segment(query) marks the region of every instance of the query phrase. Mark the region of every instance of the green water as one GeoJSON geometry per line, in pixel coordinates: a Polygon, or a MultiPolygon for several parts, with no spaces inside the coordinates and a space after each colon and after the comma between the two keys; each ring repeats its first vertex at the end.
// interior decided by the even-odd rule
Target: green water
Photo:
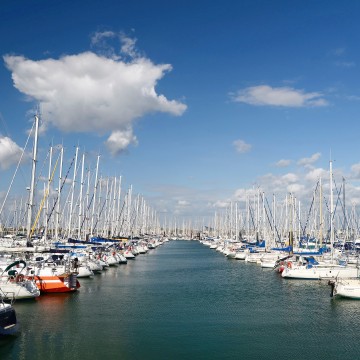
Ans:
{"type": "Polygon", "coordinates": [[[14,303],[22,330],[17,337],[0,340],[0,359],[48,359],[248,359],[358,359],[360,348],[358,332],[360,321],[360,301],[330,299],[330,288],[325,282],[290,280],[283,279],[276,273],[241,261],[229,260],[221,254],[195,241],[172,241],[123,265],[110,269],[90,279],[81,279],[81,288],[77,293],[71,294],[41,296],[36,300],[14,303]]]}

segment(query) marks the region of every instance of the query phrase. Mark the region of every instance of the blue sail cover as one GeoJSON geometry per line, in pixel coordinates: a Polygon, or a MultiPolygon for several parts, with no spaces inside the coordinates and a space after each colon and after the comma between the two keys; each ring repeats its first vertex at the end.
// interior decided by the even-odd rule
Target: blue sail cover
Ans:
{"type": "Polygon", "coordinates": [[[287,252],[291,252],[292,250],[292,246],[286,246],[288,247],[276,248],[271,248],[271,250],[280,251],[287,252]]]}
{"type": "Polygon", "coordinates": [[[99,237],[92,237],[91,240],[92,243],[119,243],[120,241],[121,240],[115,239],[110,239],[99,237]]]}
{"type": "Polygon", "coordinates": [[[266,244],[265,240],[257,240],[256,245],[256,246],[261,248],[265,248],[265,244],[266,244]]]}
{"type": "Polygon", "coordinates": [[[313,265],[317,265],[319,264],[315,258],[311,256],[312,257],[305,257],[305,259],[308,263],[309,264],[313,265]]]}
{"type": "MultiPolygon", "coordinates": [[[[319,250],[315,251],[294,251],[293,254],[298,255],[320,255],[329,250],[326,248],[320,248],[319,250]]],[[[271,250],[287,252],[291,252],[293,250],[291,245],[287,247],[279,248],[271,248],[271,250]]]]}

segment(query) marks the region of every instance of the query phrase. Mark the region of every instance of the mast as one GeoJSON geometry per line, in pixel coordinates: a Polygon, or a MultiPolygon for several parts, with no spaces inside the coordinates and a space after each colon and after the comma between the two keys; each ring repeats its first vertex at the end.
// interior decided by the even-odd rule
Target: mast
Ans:
{"type": "Polygon", "coordinates": [[[273,196],[273,242],[272,246],[275,246],[276,242],[276,198],[274,193],[273,196]]]}
{"type": "Polygon", "coordinates": [[[298,215],[299,213],[298,218],[298,241],[300,244],[301,236],[301,202],[299,199],[298,206],[298,215]]]}
{"type": "Polygon", "coordinates": [[[239,233],[238,224],[238,204],[239,203],[235,202],[235,240],[237,241],[239,240],[239,236],[238,231],[239,233]]]}
{"type": "Polygon", "coordinates": [[[35,181],[36,170],[37,156],[38,136],[39,118],[36,114],[34,118],[35,124],[34,142],[33,151],[32,168],[31,179],[31,183],[29,193],[28,211],[27,218],[27,246],[32,246],[30,237],[32,220],[32,211],[34,204],[35,181]]]}
{"type": "Polygon", "coordinates": [[[320,241],[320,248],[321,248],[323,244],[322,245],[323,239],[323,222],[322,205],[322,181],[320,177],[320,194],[319,198],[320,216],[320,235],[319,233],[320,241]]]}
{"type": "Polygon", "coordinates": [[[100,178],[99,185],[99,193],[97,203],[96,217],[96,221],[94,225],[94,227],[92,227],[92,232],[94,236],[96,236],[98,236],[99,230],[97,229],[99,229],[98,225],[97,225],[100,220],[100,210],[102,198],[102,184],[103,180],[101,176],[100,178]],[[95,235],[95,233],[95,228],[97,232],[97,234],[95,235]]]}
{"type": "Polygon", "coordinates": [[[87,242],[89,234],[88,228],[89,224],[89,217],[90,197],[90,177],[91,175],[90,166],[87,170],[87,180],[86,199],[86,208],[84,205],[84,214],[83,223],[85,224],[84,227],[84,231],[85,239],[87,242]]]}
{"type": "Polygon", "coordinates": [[[117,191],[117,179],[115,175],[114,179],[113,196],[113,203],[111,207],[111,222],[110,226],[111,232],[111,236],[113,237],[115,236],[114,232],[116,216],[117,195],[116,197],[117,191]]]}
{"type": "Polygon", "coordinates": [[[345,195],[345,179],[343,176],[343,232],[346,233],[346,239],[348,239],[348,230],[346,218],[345,195]]]}
{"type": "Polygon", "coordinates": [[[262,239],[260,240],[265,240],[266,236],[265,234],[266,232],[266,223],[265,219],[266,215],[265,208],[265,195],[263,190],[262,195],[262,223],[263,231],[262,229],[263,234],[262,235],[262,239]]]}
{"type": "MultiPolygon", "coordinates": [[[[45,212],[44,227],[44,238],[45,242],[47,239],[48,227],[49,207],[49,199],[47,196],[46,200],[46,204],[45,206],[46,210],[45,212]]],[[[52,156],[53,152],[53,148],[52,146],[50,147],[49,162],[48,176],[47,183],[47,194],[51,193],[50,192],[51,176],[52,156]]],[[[44,196],[46,196],[46,192],[44,188],[44,196]]]]}
{"type": "Polygon", "coordinates": [[[121,195],[121,186],[122,176],[120,176],[119,179],[118,191],[117,204],[115,220],[115,230],[114,236],[119,236],[120,220],[121,211],[120,207],[121,201],[120,203],[121,195]]]}
{"type": "Polygon", "coordinates": [[[96,199],[98,183],[98,175],[99,163],[100,155],[97,156],[97,161],[96,168],[94,185],[93,198],[93,203],[91,219],[90,232],[91,236],[95,235],[93,233],[94,221],[95,213],[96,199]]]}
{"type": "Polygon", "coordinates": [[[68,235],[69,237],[73,235],[71,233],[72,229],[71,230],[72,219],[73,205],[75,188],[75,184],[77,172],[77,164],[79,147],[76,147],[75,160],[73,178],[72,183],[71,196],[69,214],[69,218],[68,235]]]}
{"type": "Polygon", "coordinates": [[[331,255],[331,261],[333,264],[333,255],[334,233],[333,214],[334,210],[333,195],[333,183],[332,164],[332,160],[330,160],[330,235],[331,255]]]}
{"type": "Polygon", "coordinates": [[[78,218],[78,239],[81,239],[81,226],[83,211],[83,197],[84,177],[84,167],[85,157],[85,153],[83,153],[82,156],[81,174],[80,187],[79,201],[78,218]]]}
{"type": "Polygon", "coordinates": [[[56,241],[58,241],[59,235],[59,226],[60,206],[60,200],[62,181],[62,173],[63,161],[63,157],[64,149],[61,145],[60,162],[59,177],[57,193],[57,199],[55,217],[55,237],[56,241]]]}
{"type": "Polygon", "coordinates": [[[293,255],[294,242],[293,241],[293,209],[294,211],[293,202],[293,196],[291,192],[289,195],[290,206],[289,213],[290,218],[289,223],[289,238],[290,254],[293,255]]]}

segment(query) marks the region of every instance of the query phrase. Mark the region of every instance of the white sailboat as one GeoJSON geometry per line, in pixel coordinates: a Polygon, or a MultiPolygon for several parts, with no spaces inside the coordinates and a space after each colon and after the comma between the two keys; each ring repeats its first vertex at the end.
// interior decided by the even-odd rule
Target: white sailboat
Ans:
{"type": "Polygon", "coordinates": [[[40,292],[32,278],[30,279],[26,278],[22,272],[26,267],[26,263],[21,260],[12,263],[5,268],[0,277],[0,289],[2,293],[5,300],[26,299],[35,298],[40,296],[40,292]],[[20,264],[23,266],[19,272],[18,272],[20,264]]]}
{"type": "Polygon", "coordinates": [[[360,299],[360,279],[358,278],[339,278],[341,279],[336,279],[333,281],[329,281],[329,285],[333,286],[332,287],[332,291],[331,296],[336,297],[341,297],[353,299],[360,299]]]}
{"type": "Polygon", "coordinates": [[[301,279],[329,279],[352,278],[357,276],[358,269],[349,265],[345,266],[337,264],[334,259],[334,246],[333,248],[335,234],[334,233],[334,223],[333,225],[334,213],[333,188],[332,169],[332,161],[330,161],[330,236],[331,258],[329,263],[322,263],[310,264],[308,263],[304,265],[303,263],[299,264],[289,263],[282,273],[282,277],[286,278],[301,279]]]}

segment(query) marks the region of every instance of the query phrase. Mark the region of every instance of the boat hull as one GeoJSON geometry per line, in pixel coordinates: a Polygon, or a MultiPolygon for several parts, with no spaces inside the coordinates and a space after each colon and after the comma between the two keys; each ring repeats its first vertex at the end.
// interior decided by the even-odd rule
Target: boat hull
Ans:
{"type": "Polygon", "coordinates": [[[80,284],[74,274],[67,276],[48,276],[44,275],[38,276],[34,276],[35,283],[39,290],[43,293],[58,293],[73,292],[77,290],[80,286],[80,284]]]}
{"type": "Polygon", "coordinates": [[[0,336],[4,336],[13,335],[18,331],[19,327],[17,322],[15,310],[12,306],[12,305],[4,303],[0,303],[0,336]]]}
{"type": "Polygon", "coordinates": [[[303,279],[311,279],[315,280],[324,279],[347,278],[352,277],[356,277],[358,272],[357,268],[347,267],[313,267],[309,268],[302,266],[298,267],[284,269],[282,273],[282,277],[286,278],[303,279]]]}
{"type": "Polygon", "coordinates": [[[347,279],[341,280],[341,279],[335,282],[335,283],[333,295],[337,297],[349,298],[350,299],[360,300],[360,279],[351,279],[345,280],[347,279]]]}
{"type": "Polygon", "coordinates": [[[5,300],[24,299],[29,299],[39,297],[40,293],[37,287],[33,283],[29,281],[27,285],[25,282],[21,284],[8,282],[6,283],[0,283],[0,287],[1,291],[4,295],[5,300]]]}

